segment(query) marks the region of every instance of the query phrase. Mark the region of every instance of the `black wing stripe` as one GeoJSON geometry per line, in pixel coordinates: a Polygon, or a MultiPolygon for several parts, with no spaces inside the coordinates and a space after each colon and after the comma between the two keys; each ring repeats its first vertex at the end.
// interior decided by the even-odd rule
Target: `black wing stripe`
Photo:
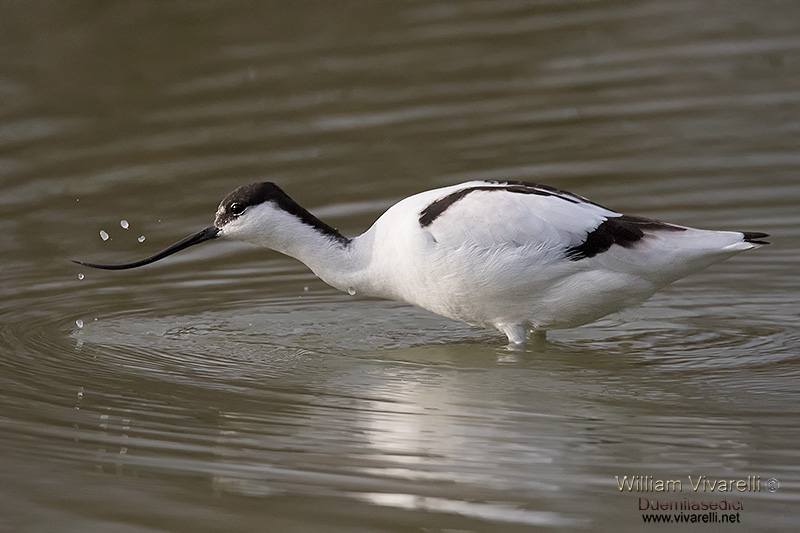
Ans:
{"type": "Polygon", "coordinates": [[[572,261],[593,257],[598,254],[607,251],[615,244],[627,248],[633,248],[645,235],[644,230],[653,231],[685,231],[687,228],[655,220],[639,217],[623,215],[619,217],[609,218],[588,234],[584,242],[579,245],[567,249],[566,256],[572,261]]]}
{"type": "Polygon", "coordinates": [[[761,239],[769,237],[769,234],[756,232],[740,232],[743,234],[743,238],[745,242],[756,244],[770,244],[770,243],[761,239]]]}

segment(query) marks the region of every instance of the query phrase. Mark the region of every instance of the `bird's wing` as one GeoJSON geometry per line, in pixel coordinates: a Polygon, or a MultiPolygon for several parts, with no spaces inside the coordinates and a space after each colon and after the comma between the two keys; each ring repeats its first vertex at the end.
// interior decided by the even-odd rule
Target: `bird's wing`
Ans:
{"type": "Polygon", "coordinates": [[[610,219],[618,219],[621,215],[576,195],[545,186],[521,182],[487,182],[477,181],[431,192],[440,194],[434,199],[426,198],[426,205],[419,211],[419,225],[438,245],[457,248],[465,246],[489,249],[501,247],[528,247],[545,255],[567,259],[580,255],[589,235],[610,219]]]}
{"type": "Polygon", "coordinates": [[[420,225],[437,246],[456,249],[466,247],[493,259],[491,264],[502,268],[543,267],[549,265],[573,266],[585,270],[604,270],[637,275],[658,285],[663,285],[739,251],[760,245],[763,234],[702,230],[646,218],[622,215],[576,195],[548,187],[529,183],[470,182],[444,191],[443,195],[431,202],[420,211],[420,225]]]}

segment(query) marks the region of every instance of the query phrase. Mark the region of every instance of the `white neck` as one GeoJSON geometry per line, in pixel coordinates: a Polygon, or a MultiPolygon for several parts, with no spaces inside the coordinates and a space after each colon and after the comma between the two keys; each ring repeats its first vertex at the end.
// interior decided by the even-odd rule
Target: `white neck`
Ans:
{"type": "Polygon", "coordinates": [[[255,206],[254,211],[243,216],[241,220],[233,221],[223,227],[220,236],[243,241],[269,248],[299,260],[309,267],[318,277],[333,287],[346,292],[370,293],[367,271],[370,259],[356,238],[350,241],[338,239],[334,236],[324,233],[320,229],[302,221],[295,215],[270,207],[255,206]]]}

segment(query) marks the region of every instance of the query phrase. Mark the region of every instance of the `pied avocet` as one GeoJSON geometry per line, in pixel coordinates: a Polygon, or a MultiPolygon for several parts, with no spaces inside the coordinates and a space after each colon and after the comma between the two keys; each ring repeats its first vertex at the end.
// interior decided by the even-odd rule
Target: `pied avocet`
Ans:
{"type": "Polygon", "coordinates": [[[78,262],[86,266],[105,269],[129,269],[152,263],[195,244],[218,238],[234,239],[273,249],[304,262],[321,280],[345,292],[404,301],[468,324],[499,329],[514,343],[525,343],[528,333],[579,326],[646,300],[665,285],[742,251],[764,245],[765,233],[702,230],[645,218],[622,215],[574,194],[539,184],[511,181],[473,181],[412,195],[389,208],[364,234],[349,239],[296,203],[273,182],[256,183],[237,188],[220,202],[214,225],[184,239],[148,258],[131,263],[112,265],[78,262]]]}

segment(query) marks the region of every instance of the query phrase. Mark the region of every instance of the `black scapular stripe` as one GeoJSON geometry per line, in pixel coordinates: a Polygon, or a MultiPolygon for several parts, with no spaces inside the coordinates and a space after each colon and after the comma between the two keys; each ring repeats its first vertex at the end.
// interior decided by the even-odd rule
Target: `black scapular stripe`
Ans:
{"type": "Polygon", "coordinates": [[[577,195],[548,186],[528,182],[516,181],[506,181],[502,182],[492,181],[485,182],[498,185],[475,186],[459,190],[434,201],[420,212],[419,221],[421,227],[428,227],[450,207],[469,194],[476,191],[502,191],[523,194],[532,194],[542,196],[553,196],[572,203],[588,203],[598,205],[577,195]]]}

